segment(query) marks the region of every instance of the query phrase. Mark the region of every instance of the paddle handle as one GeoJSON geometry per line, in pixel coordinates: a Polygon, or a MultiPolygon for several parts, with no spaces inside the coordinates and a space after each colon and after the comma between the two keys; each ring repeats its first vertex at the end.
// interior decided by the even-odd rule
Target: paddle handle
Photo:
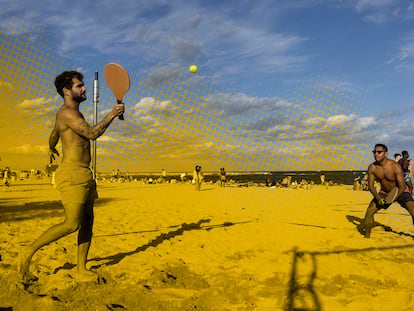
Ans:
{"type": "MultiPolygon", "coordinates": [[[[118,116],[119,120],[124,120],[124,118],[123,114],[122,114],[118,116]]],[[[122,104],[122,100],[118,100],[117,98],[117,103],[120,104],[122,104]]]]}

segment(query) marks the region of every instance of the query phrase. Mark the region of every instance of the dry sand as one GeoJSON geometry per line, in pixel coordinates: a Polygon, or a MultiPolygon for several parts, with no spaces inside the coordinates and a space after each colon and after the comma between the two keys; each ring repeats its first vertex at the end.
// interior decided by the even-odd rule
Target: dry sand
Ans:
{"type": "Polygon", "coordinates": [[[32,286],[23,286],[18,282],[17,269],[18,253],[50,226],[62,220],[63,214],[58,191],[50,186],[46,179],[40,182],[31,180],[15,182],[8,192],[0,192],[0,307],[12,310],[292,310],[414,310],[414,240],[414,230],[407,212],[396,204],[376,216],[378,226],[374,228],[370,239],[365,239],[358,229],[371,196],[368,192],[354,191],[348,186],[321,187],[316,185],[309,190],[300,190],[258,187],[221,187],[205,184],[198,193],[191,184],[165,184],[147,185],[139,182],[123,183],[99,182],[100,198],[96,201],[94,235],[87,265],[99,274],[99,282],[81,283],[74,278],[74,266],[76,259],[76,234],[72,234],[43,248],[34,257],[30,269],[39,279],[32,286]]]}

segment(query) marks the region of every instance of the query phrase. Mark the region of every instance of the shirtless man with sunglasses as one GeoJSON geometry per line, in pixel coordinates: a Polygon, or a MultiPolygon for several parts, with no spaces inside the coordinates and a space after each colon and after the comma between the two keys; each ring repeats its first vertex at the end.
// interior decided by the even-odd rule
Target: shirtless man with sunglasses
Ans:
{"type": "Polygon", "coordinates": [[[373,151],[372,150],[375,161],[368,166],[368,183],[369,191],[373,194],[374,198],[370,202],[365,215],[365,224],[364,233],[366,238],[370,238],[371,231],[374,226],[374,214],[378,212],[381,209],[387,209],[392,203],[387,203],[385,198],[393,188],[398,187],[398,193],[396,197],[396,201],[409,212],[413,219],[413,225],[414,223],[414,200],[405,184],[401,166],[393,160],[388,159],[388,149],[386,145],[382,144],[376,144],[373,151]],[[381,186],[381,191],[377,192],[375,188],[375,181],[379,182],[381,186]]]}

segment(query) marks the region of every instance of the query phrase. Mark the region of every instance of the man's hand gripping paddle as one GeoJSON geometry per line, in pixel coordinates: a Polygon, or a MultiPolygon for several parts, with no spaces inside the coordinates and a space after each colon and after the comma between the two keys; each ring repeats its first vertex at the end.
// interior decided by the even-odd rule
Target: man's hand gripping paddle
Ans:
{"type": "Polygon", "coordinates": [[[399,191],[398,187],[394,187],[388,194],[385,198],[385,204],[390,204],[394,202],[397,197],[398,191],[399,191]]]}
{"type": "MultiPolygon", "coordinates": [[[[122,99],[130,88],[130,78],[128,73],[126,69],[120,65],[116,63],[108,63],[104,68],[104,79],[109,88],[115,96],[118,103],[122,103],[122,99]]],[[[119,120],[124,120],[123,114],[119,116],[119,120]]]]}

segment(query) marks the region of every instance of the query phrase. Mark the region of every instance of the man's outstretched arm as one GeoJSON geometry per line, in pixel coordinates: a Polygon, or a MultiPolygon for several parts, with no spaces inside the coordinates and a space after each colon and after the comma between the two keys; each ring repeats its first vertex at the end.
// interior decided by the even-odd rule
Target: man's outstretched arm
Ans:
{"type": "Polygon", "coordinates": [[[114,119],[116,117],[124,113],[124,104],[116,104],[112,110],[99,122],[95,126],[90,126],[79,112],[71,110],[67,110],[64,116],[66,124],[79,135],[84,137],[90,140],[94,140],[101,136],[107,129],[114,119]]]}

